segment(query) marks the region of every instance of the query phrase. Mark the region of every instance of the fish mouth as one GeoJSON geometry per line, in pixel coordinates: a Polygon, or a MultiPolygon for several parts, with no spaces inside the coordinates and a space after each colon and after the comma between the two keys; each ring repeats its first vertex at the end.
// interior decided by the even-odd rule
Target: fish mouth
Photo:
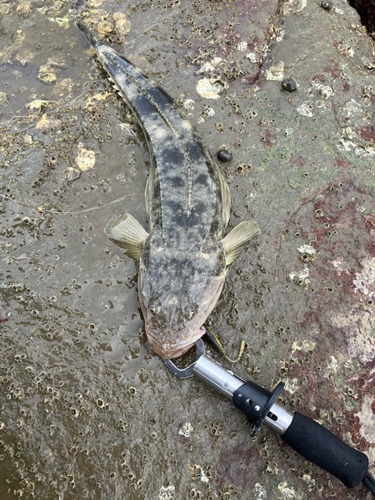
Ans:
{"type": "Polygon", "coordinates": [[[183,341],[173,344],[166,343],[162,343],[155,338],[151,333],[147,333],[148,340],[153,351],[158,355],[164,359],[174,359],[179,357],[186,353],[189,349],[193,347],[195,343],[199,338],[203,336],[205,332],[205,328],[201,327],[197,333],[188,341],[183,341]]]}

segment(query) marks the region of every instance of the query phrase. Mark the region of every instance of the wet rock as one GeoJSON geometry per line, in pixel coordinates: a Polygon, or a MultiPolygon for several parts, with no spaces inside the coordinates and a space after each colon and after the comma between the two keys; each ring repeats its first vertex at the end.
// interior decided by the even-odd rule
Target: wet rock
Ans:
{"type": "MultiPolygon", "coordinates": [[[[321,499],[347,496],[345,487],[286,448],[275,435],[265,429],[254,442],[249,439],[249,427],[230,403],[197,381],[181,384],[147,348],[137,294],[137,267],[102,232],[110,219],[130,210],[147,228],[143,197],[149,159],[144,138],[133,116],[93,61],[71,24],[70,6],[110,43],[124,43],[119,49],[184,106],[204,143],[214,152],[224,143],[236,146],[236,163],[219,163],[233,197],[230,225],[255,217],[263,233],[228,270],[225,287],[211,318],[211,329],[218,335],[229,357],[236,357],[242,338],[248,345],[241,360],[233,367],[218,352],[210,354],[244,379],[255,379],[267,389],[285,380],[282,402],[291,410],[298,410],[318,420],[350,444],[367,453],[373,468],[375,449],[371,404],[374,384],[374,302],[375,215],[373,42],[363,31],[357,13],[344,1],[327,13],[313,2],[287,1],[277,17],[277,2],[247,4],[246,8],[234,2],[128,3],[126,12],[115,2],[88,2],[61,3],[59,12],[42,5],[18,9],[19,3],[2,3],[0,9],[11,26],[22,26],[9,42],[9,33],[0,30],[0,100],[0,394],[2,402],[0,424],[0,497],[77,498],[129,498],[145,498],[232,497],[321,499]],[[205,77],[228,85],[214,100],[197,94],[197,82],[205,77]],[[280,92],[280,84],[290,74],[298,84],[298,92],[280,92]],[[37,77],[42,66],[58,78],[48,84],[37,77]],[[61,52],[65,66],[46,65],[50,57],[61,52]]],[[[360,487],[354,494],[361,500],[367,495],[360,487]]]]}

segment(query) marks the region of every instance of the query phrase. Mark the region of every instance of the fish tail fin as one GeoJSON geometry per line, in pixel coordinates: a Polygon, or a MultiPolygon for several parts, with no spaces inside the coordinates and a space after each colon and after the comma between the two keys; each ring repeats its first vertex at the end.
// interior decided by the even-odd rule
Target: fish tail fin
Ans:
{"type": "Polygon", "coordinates": [[[75,24],[77,27],[83,34],[92,47],[96,50],[101,45],[102,45],[92,32],[89,30],[87,26],[80,21],[76,20],[75,24]]]}

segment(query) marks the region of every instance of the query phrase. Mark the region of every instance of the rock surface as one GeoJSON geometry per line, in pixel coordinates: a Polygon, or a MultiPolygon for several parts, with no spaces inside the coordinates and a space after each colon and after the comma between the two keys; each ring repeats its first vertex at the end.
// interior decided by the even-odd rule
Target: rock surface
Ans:
{"type": "MultiPolygon", "coordinates": [[[[102,230],[113,215],[129,211],[146,225],[143,192],[147,176],[148,154],[140,129],[101,71],[72,25],[75,16],[81,16],[98,34],[120,50],[178,101],[214,155],[223,143],[234,153],[232,162],[220,165],[230,187],[233,205],[232,224],[255,217],[263,233],[231,267],[223,293],[211,317],[213,330],[219,335],[229,356],[234,358],[242,338],[248,346],[242,359],[232,369],[244,379],[254,378],[268,389],[282,379],[287,384],[281,400],[289,409],[305,413],[369,456],[372,474],[375,462],[375,284],[374,122],[375,80],[374,44],[361,25],[358,14],[345,1],[335,0],[330,11],[305,0],[278,2],[117,2],[110,0],[0,3],[0,141],[0,396],[0,497],[5,500],[19,496],[43,500],[72,498],[148,500],[196,498],[306,500],[337,498],[370,499],[361,486],[351,493],[334,478],[301,458],[264,427],[255,441],[250,440],[249,425],[229,403],[198,380],[178,381],[147,347],[137,295],[137,269],[135,263],[107,239],[102,230]],[[285,92],[280,85],[288,77],[297,83],[297,92],[285,92]]],[[[230,367],[220,354],[212,353],[217,360],[230,367]]]]}

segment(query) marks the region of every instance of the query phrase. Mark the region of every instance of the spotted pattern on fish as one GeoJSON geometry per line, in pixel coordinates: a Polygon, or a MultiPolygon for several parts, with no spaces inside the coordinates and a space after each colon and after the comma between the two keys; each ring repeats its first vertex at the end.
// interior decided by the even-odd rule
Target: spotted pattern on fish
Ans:
{"type": "MultiPolygon", "coordinates": [[[[132,65],[124,58],[119,58],[116,54],[110,53],[106,53],[109,62],[107,62],[108,70],[112,75],[116,74],[116,70],[122,74],[116,76],[121,88],[130,88],[130,82],[135,86],[136,90],[133,94],[127,91],[125,97],[133,111],[137,115],[142,116],[143,127],[148,134],[151,141],[160,140],[166,147],[169,139],[171,143],[169,133],[171,132],[174,136],[173,141],[181,154],[185,155],[182,163],[186,172],[186,193],[187,201],[186,205],[188,213],[192,209],[193,205],[194,183],[194,162],[201,160],[199,152],[194,143],[192,147],[186,140],[190,135],[193,136],[190,123],[179,115],[167,95],[151,85],[148,79],[137,73],[133,74],[135,71],[132,65]],[[123,72],[124,60],[128,65],[126,76],[124,76],[123,72]],[[160,124],[160,117],[170,130],[169,132],[160,124]],[[148,115],[148,119],[144,118],[148,115]]],[[[165,156],[177,164],[180,160],[179,156],[174,156],[175,151],[169,150],[165,147],[165,156]]]]}
{"type": "Polygon", "coordinates": [[[135,70],[131,63],[105,46],[100,46],[99,58],[105,58],[105,65],[120,90],[121,94],[127,102],[140,123],[151,153],[150,185],[153,189],[152,203],[150,209],[151,230],[160,224],[166,244],[175,247],[176,243],[185,248],[192,242],[193,246],[198,246],[212,230],[211,226],[221,229],[217,237],[222,238],[223,230],[220,211],[221,195],[218,179],[220,175],[216,165],[210,157],[189,122],[182,117],[166,94],[153,86],[151,82],[135,70]]]}

